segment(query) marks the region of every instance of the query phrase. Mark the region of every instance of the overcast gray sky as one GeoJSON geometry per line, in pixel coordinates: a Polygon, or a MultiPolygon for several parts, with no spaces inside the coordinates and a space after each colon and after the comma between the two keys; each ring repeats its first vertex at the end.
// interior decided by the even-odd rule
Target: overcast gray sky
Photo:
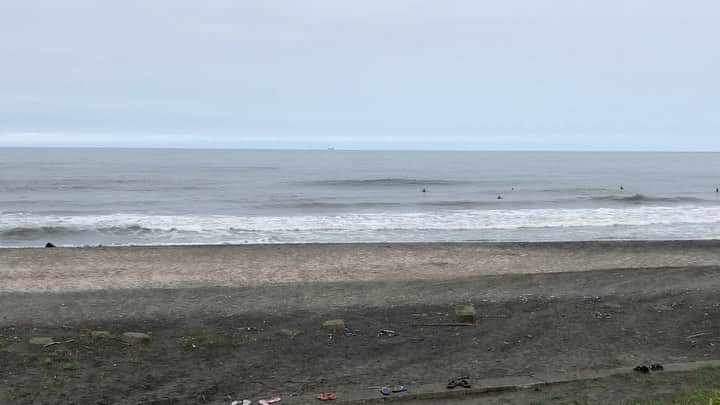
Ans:
{"type": "Polygon", "coordinates": [[[492,0],[350,0],[0,0],[0,146],[132,146],[405,149],[505,149],[720,150],[720,2],[715,0],[682,2],[675,0],[492,0]]]}

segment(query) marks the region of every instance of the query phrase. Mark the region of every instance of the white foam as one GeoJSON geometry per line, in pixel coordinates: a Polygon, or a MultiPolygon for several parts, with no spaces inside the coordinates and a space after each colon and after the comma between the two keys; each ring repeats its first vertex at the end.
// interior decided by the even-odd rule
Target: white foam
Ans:
{"type": "Polygon", "coordinates": [[[20,228],[58,227],[81,231],[121,229],[139,227],[162,232],[221,233],[246,232],[265,232],[282,233],[286,232],[341,231],[352,232],[394,230],[465,230],[582,227],[636,226],[686,224],[720,224],[720,207],[675,206],[665,207],[525,209],[509,210],[468,210],[402,213],[352,213],[335,215],[261,216],[196,215],[184,216],[121,214],[90,216],[69,216],[10,214],[0,214],[0,232],[20,228]]]}

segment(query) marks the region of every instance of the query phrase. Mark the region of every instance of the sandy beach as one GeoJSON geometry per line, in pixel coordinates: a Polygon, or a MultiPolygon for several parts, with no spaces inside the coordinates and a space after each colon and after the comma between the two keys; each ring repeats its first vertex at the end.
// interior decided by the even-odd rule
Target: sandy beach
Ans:
{"type": "Polygon", "coordinates": [[[456,279],[475,276],[572,272],[613,269],[629,269],[720,265],[720,241],[609,241],[604,242],[492,243],[326,244],[296,244],[220,246],[116,247],[39,249],[0,249],[0,292],[58,292],[137,288],[241,287],[298,283],[368,282],[456,279]]]}
{"type": "Polygon", "coordinates": [[[5,1],[0,9],[0,405],[287,405],[303,404],[510,405],[720,405],[720,108],[717,49],[719,2],[623,1],[478,2],[474,1],[181,1],[5,1]]]}
{"type": "Polygon", "coordinates": [[[1,403],[229,403],[228,398],[255,398],[273,394],[283,395],[284,403],[301,403],[319,390],[352,391],[358,387],[391,384],[425,385],[441,383],[463,373],[478,379],[628,367],[644,362],[720,360],[720,241],[629,242],[625,241],[556,243],[351,244],[0,249],[0,361],[3,365],[0,388],[1,403]],[[473,304],[478,314],[474,326],[427,326],[455,323],[455,306],[473,304]],[[130,346],[119,337],[128,331],[148,333],[150,342],[130,346]],[[324,320],[343,319],[346,329],[333,333],[321,328],[324,320]],[[29,345],[29,338],[43,336],[64,343],[47,347],[29,345]],[[110,331],[109,339],[94,339],[92,331],[110,331]],[[394,336],[382,334],[380,330],[393,330],[394,336]]]}

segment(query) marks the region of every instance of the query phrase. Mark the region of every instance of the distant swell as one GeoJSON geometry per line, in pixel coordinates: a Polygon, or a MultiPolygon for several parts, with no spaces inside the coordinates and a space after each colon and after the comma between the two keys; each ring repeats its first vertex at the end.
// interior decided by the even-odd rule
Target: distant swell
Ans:
{"type": "Polygon", "coordinates": [[[318,201],[302,201],[298,202],[286,202],[265,204],[260,207],[267,207],[269,206],[279,208],[319,209],[340,209],[363,208],[387,208],[401,206],[401,203],[385,202],[368,202],[346,203],[320,202],[318,201]]]}
{"type": "Polygon", "coordinates": [[[601,201],[613,201],[630,203],[639,204],[647,202],[661,202],[672,203],[695,202],[703,201],[702,199],[691,197],[656,197],[638,194],[628,196],[614,195],[593,197],[590,199],[601,201]]]}
{"type": "Polygon", "coordinates": [[[468,182],[442,179],[428,179],[406,178],[373,178],[369,179],[341,179],[323,180],[310,182],[306,182],[305,184],[326,186],[355,187],[382,186],[382,187],[395,186],[425,186],[436,185],[440,186],[451,185],[465,184],[468,182]]]}
{"type": "Polygon", "coordinates": [[[462,200],[458,201],[424,201],[416,203],[420,206],[439,207],[444,207],[458,209],[465,209],[481,207],[492,206],[498,204],[494,201],[479,201],[462,200]]]}

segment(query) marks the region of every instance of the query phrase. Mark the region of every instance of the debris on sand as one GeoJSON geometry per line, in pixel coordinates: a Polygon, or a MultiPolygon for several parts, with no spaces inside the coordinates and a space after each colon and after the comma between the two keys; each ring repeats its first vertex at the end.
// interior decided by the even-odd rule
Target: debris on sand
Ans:
{"type": "Polygon", "coordinates": [[[645,374],[649,373],[651,371],[663,371],[664,369],[663,365],[659,363],[655,363],[649,366],[645,365],[641,365],[637,366],[633,369],[634,371],[639,372],[645,374]]]}
{"type": "Polygon", "coordinates": [[[593,314],[594,317],[598,319],[608,319],[612,317],[613,316],[609,313],[597,311],[596,310],[593,314]]]}
{"type": "Polygon", "coordinates": [[[377,337],[394,337],[399,335],[396,331],[388,329],[382,329],[378,332],[377,337]]]}
{"type": "Polygon", "coordinates": [[[453,389],[457,387],[467,388],[471,388],[471,385],[469,381],[469,376],[461,376],[453,379],[448,382],[447,387],[449,389],[453,389]]]}
{"type": "Polygon", "coordinates": [[[690,340],[699,337],[711,334],[710,332],[704,332],[700,333],[697,333],[686,337],[685,339],[690,340]]]}
{"type": "Polygon", "coordinates": [[[48,242],[47,244],[46,242],[45,248],[54,248],[57,246],[50,242],[48,242]]]}
{"type": "Polygon", "coordinates": [[[334,400],[336,399],[336,395],[335,393],[327,392],[321,392],[317,394],[316,398],[319,400],[323,401],[334,400]]]}
{"type": "Polygon", "coordinates": [[[45,348],[50,347],[56,345],[60,345],[65,344],[72,343],[76,340],[72,339],[70,339],[68,340],[55,342],[51,342],[44,345],[45,348]]]}
{"type": "Polygon", "coordinates": [[[375,387],[367,387],[370,389],[379,389],[381,394],[384,396],[388,396],[392,394],[393,393],[401,393],[406,392],[408,391],[408,387],[404,385],[398,385],[391,388],[389,386],[375,387]]]}
{"type": "Polygon", "coordinates": [[[636,366],[633,370],[641,373],[646,374],[650,372],[650,368],[648,366],[644,365],[638,365],[640,366],[636,366]]]}

